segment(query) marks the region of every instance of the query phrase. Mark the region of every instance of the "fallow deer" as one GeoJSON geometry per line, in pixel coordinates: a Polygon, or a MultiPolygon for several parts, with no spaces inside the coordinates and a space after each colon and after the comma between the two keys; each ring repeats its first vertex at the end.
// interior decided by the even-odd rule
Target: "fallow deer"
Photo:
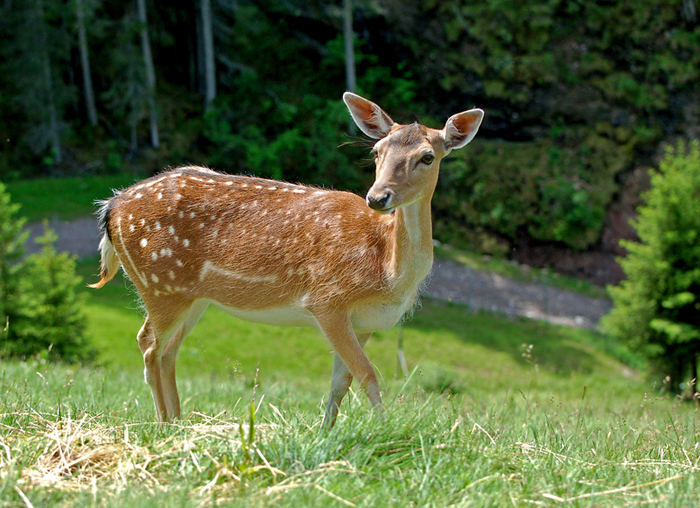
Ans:
{"type": "Polygon", "coordinates": [[[452,150],[463,147],[474,137],[484,115],[476,108],[450,117],[441,131],[416,124],[398,125],[376,104],[349,92],[342,96],[358,128],[369,137],[378,140],[372,150],[376,163],[376,179],[364,199],[354,194],[251,177],[223,174],[201,167],[180,167],[131,186],[102,203],[99,213],[101,230],[101,280],[90,287],[101,288],[121,267],[138,291],[148,315],[137,337],[159,419],[166,421],[181,417],[175,367],[178,349],[211,303],[240,318],[261,323],[320,328],[335,352],[330,393],[324,418],[327,428],[334,425],[340,404],[354,378],[361,383],[374,409],[382,406],[377,376],[362,349],[372,333],[392,327],[415,304],[421,284],[431,269],[433,258],[431,200],[437,183],[440,161],[452,150]]]}

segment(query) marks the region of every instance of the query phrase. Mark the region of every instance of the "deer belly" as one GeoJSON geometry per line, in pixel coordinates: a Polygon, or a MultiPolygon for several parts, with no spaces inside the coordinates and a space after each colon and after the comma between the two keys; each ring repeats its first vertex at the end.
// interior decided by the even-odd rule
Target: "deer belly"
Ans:
{"type": "Polygon", "coordinates": [[[406,313],[412,309],[416,301],[416,294],[413,294],[398,302],[371,305],[360,307],[353,312],[352,317],[352,321],[353,329],[358,333],[367,333],[381,331],[388,329],[395,325],[406,313]]]}
{"type": "Polygon", "coordinates": [[[309,311],[298,305],[294,305],[253,310],[230,307],[221,304],[217,302],[212,302],[218,307],[224,311],[234,316],[247,321],[270,325],[291,326],[305,326],[318,327],[317,322],[313,316],[309,311]]]}

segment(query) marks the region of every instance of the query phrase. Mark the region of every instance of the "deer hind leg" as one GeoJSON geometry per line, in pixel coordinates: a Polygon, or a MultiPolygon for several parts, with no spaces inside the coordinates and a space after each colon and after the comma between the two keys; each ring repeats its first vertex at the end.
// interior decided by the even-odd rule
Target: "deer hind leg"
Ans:
{"type": "Polygon", "coordinates": [[[181,412],[176,380],[176,363],[177,355],[181,345],[189,334],[199,321],[208,307],[209,303],[205,301],[201,300],[193,304],[184,320],[177,329],[163,349],[161,363],[161,378],[166,409],[171,419],[180,418],[181,412]]]}
{"type": "MultiPolygon", "coordinates": [[[[329,430],[335,423],[339,409],[340,404],[347,392],[352,382],[353,376],[340,355],[336,351],[334,359],[331,388],[329,398],[324,417],[324,425],[329,430]]],[[[371,333],[357,336],[358,343],[362,349],[371,335],[371,333]]]]}
{"type": "Polygon", "coordinates": [[[164,394],[161,373],[161,359],[162,341],[153,327],[150,316],[147,316],[143,325],[137,336],[138,344],[143,356],[145,369],[144,372],[145,381],[150,385],[156,410],[160,421],[168,421],[168,414],[164,394]]]}

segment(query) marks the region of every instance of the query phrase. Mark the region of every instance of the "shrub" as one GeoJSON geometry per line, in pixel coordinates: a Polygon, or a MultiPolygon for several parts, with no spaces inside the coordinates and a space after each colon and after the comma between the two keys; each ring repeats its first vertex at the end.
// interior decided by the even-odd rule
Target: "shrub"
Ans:
{"type": "Polygon", "coordinates": [[[58,253],[52,245],[58,237],[45,223],[45,233],[35,241],[43,246],[41,252],[27,257],[18,272],[20,276],[19,281],[18,316],[15,325],[11,328],[6,345],[11,355],[25,357],[36,354],[48,354],[49,359],[58,359],[69,362],[74,362],[93,359],[95,355],[89,345],[85,336],[86,321],[81,307],[82,299],[75,289],[82,279],[75,273],[76,267],[75,258],[67,253],[58,253]]]}
{"type": "Polygon", "coordinates": [[[644,353],[668,380],[672,392],[680,394],[682,381],[695,378],[697,374],[696,360],[700,350],[700,209],[700,145],[696,140],[688,146],[681,142],[675,148],[669,147],[657,173],[652,176],[652,187],[645,195],[645,204],[640,208],[638,217],[633,224],[641,242],[623,242],[629,254],[620,261],[627,278],[620,286],[609,288],[615,307],[604,319],[603,326],[606,331],[644,353]]]}
{"type": "Polygon", "coordinates": [[[4,184],[0,181],[0,328],[5,328],[10,321],[14,323],[17,312],[18,280],[17,273],[20,261],[24,254],[24,245],[29,234],[23,231],[25,219],[17,216],[20,205],[11,203],[10,196],[4,184]]]}

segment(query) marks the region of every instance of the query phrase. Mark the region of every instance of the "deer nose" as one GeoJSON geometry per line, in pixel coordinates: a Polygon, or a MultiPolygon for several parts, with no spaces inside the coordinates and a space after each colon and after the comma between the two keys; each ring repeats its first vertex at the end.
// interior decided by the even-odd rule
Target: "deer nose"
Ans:
{"type": "Polygon", "coordinates": [[[390,208],[392,196],[390,192],[387,191],[382,194],[378,195],[374,195],[368,194],[366,198],[367,205],[372,209],[380,211],[385,209],[390,208]]]}

